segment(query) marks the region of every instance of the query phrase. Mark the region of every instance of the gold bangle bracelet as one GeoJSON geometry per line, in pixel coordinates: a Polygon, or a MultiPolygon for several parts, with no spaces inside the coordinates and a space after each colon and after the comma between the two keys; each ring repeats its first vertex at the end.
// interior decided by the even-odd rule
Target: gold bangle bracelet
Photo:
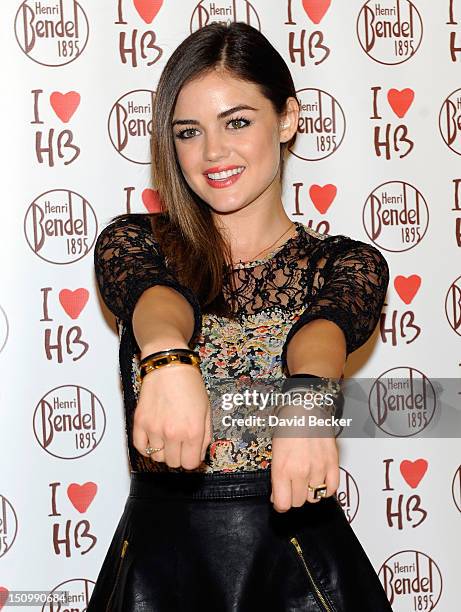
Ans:
{"type": "Polygon", "coordinates": [[[201,358],[197,355],[174,354],[173,350],[170,354],[156,357],[146,360],[140,368],[140,376],[142,381],[143,377],[153,370],[158,369],[161,367],[168,366],[172,364],[179,364],[183,363],[192,365],[200,369],[201,358]]]}

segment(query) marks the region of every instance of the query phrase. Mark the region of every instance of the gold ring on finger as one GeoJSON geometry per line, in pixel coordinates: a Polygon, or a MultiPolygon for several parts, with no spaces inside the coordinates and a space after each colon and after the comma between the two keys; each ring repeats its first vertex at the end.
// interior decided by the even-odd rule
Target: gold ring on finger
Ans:
{"type": "Polygon", "coordinates": [[[327,487],[325,482],[320,485],[318,485],[313,487],[310,485],[308,485],[308,490],[312,491],[314,499],[319,499],[326,496],[327,487]]]}
{"type": "Polygon", "coordinates": [[[150,455],[149,456],[153,453],[157,452],[163,449],[164,447],[164,446],[157,448],[153,448],[149,446],[145,449],[146,454],[150,455]]]}

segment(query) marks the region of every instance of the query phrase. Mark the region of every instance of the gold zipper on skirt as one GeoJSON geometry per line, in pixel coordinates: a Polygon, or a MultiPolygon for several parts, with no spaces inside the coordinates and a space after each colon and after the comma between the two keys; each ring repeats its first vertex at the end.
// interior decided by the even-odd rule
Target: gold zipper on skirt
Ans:
{"type": "Polygon", "coordinates": [[[333,611],[326,601],[319,588],[314,580],[311,572],[310,571],[302,551],[302,549],[296,537],[291,537],[290,541],[295,548],[303,564],[307,574],[323,607],[326,612],[333,612],[333,611]]]}
{"type": "Polygon", "coordinates": [[[114,585],[106,607],[106,612],[110,611],[110,605],[112,601],[118,581],[123,562],[123,559],[126,553],[129,544],[128,540],[124,540],[122,546],[118,568],[114,583],[114,585]]]}

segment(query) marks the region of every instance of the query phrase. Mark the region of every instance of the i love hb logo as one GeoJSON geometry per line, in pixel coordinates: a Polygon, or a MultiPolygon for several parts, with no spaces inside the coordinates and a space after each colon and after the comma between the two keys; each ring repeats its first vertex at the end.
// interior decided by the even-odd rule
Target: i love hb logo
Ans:
{"type": "Polygon", "coordinates": [[[419,458],[415,460],[404,459],[398,464],[401,479],[404,483],[403,487],[397,479],[396,471],[393,458],[383,459],[385,470],[385,485],[382,490],[386,493],[385,513],[388,527],[402,530],[407,527],[413,529],[419,526],[426,520],[428,513],[423,505],[422,496],[418,489],[428,470],[429,464],[425,458],[419,458]]]}
{"type": "Polygon", "coordinates": [[[79,157],[81,150],[74,140],[74,134],[69,124],[79,107],[81,99],[80,94],[74,90],[66,92],[55,91],[45,94],[43,89],[35,89],[31,91],[33,98],[33,119],[30,124],[37,128],[34,135],[35,152],[38,163],[53,167],[58,162],[62,162],[64,166],[71,164],[79,157]]]}
{"type": "Polygon", "coordinates": [[[89,481],[82,484],[73,482],[68,485],[64,495],[61,482],[51,482],[49,486],[51,495],[51,507],[48,515],[52,520],[52,548],[55,554],[70,558],[74,552],[84,556],[95,547],[98,538],[92,533],[91,522],[87,512],[91,506],[98,492],[98,487],[95,482],[89,481]]]}
{"type": "Polygon", "coordinates": [[[75,362],[81,359],[89,351],[89,343],[85,341],[83,327],[78,320],[85,308],[90,296],[89,292],[86,288],[82,287],[73,290],[66,288],[56,291],[51,287],[44,287],[40,290],[42,294],[42,318],[39,320],[47,325],[44,331],[44,350],[45,356],[48,361],[54,360],[58,363],[63,363],[65,356],[69,356],[75,362]]]}
{"type": "Polygon", "coordinates": [[[287,39],[287,53],[290,62],[304,68],[308,62],[315,68],[327,60],[331,53],[331,44],[322,26],[332,22],[329,17],[332,12],[332,4],[331,0],[296,0],[287,0],[286,7],[286,18],[283,24],[289,28],[287,39]]]}
{"type": "Polygon", "coordinates": [[[114,23],[117,27],[119,37],[118,42],[119,56],[122,64],[134,68],[146,66],[150,67],[159,61],[163,54],[163,50],[158,41],[155,26],[157,19],[161,17],[162,13],[161,9],[165,4],[163,0],[117,0],[117,18],[114,23]]]}

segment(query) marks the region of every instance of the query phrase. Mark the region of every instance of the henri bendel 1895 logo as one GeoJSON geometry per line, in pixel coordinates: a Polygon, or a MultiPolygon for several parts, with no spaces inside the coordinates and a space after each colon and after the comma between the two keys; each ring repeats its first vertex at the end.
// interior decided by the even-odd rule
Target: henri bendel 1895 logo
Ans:
{"type": "Polygon", "coordinates": [[[61,66],[71,62],[81,55],[88,41],[89,26],[87,17],[83,8],[77,0],[27,0],[19,6],[15,19],[15,33],[17,41],[21,49],[29,58],[38,63],[47,66],[61,66]]]}

